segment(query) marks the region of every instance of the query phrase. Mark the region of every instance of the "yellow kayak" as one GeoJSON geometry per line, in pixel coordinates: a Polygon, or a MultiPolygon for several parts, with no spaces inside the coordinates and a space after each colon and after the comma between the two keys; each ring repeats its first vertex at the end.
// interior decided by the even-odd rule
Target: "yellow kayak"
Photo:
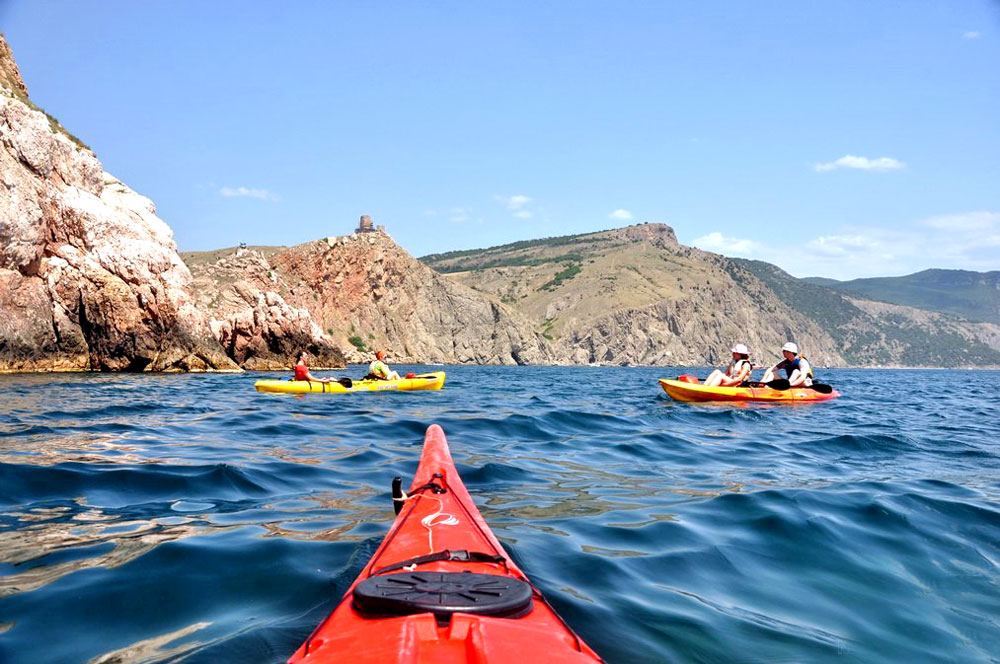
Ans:
{"type": "Polygon", "coordinates": [[[824,401],[838,397],[840,393],[832,389],[828,392],[821,392],[810,387],[801,387],[785,389],[773,389],[767,386],[753,387],[713,387],[676,380],[660,379],[659,384],[670,397],[678,401],[691,402],[716,401],[800,402],[824,401]]]}
{"type": "Polygon", "coordinates": [[[329,382],[282,380],[260,380],[253,383],[258,392],[281,393],[351,393],[356,392],[441,390],[445,381],[445,372],[434,372],[396,380],[358,380],[340,379],[344,383],[333,381],[329,382]]]}

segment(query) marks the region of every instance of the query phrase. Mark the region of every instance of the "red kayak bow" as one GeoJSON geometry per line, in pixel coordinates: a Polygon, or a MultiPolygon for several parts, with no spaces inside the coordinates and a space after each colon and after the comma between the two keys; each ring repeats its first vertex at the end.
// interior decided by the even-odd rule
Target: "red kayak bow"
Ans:
{"type": "Polygon", "coordinates": [[[355,664],[528,664],[535,661],[556,664],[590,664],[603,661],[565,623],[509,557],[476,508],[455,467],[442,428],[433,424],[427,431],[420,463],[408,494],[402,494],[398,477],[393,486],[398,515],[384,541],[334,610],[289,660],[289,664],[348,662],[355,664]]]}

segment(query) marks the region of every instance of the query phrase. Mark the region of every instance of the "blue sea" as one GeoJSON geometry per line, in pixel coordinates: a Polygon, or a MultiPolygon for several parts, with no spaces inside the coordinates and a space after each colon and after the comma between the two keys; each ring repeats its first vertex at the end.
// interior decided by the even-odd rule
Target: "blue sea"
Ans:
{"type": "MultiPolygon", "coordinates": [[[[790,405],[679,404],[670,400],[656,383],[691,368],[456,367],[441,392],[293,396],[257,394],[252,383],[265,375],[29,375],[0,377],[0,657],[3,664],[175,662],[283,662],[327,615],[377,546],[394,517],[388,490],[394,474],[410,482],[429,423],[443,426],[464,480],[496,535],[572,627],[611,664],[679,662],[794,663],[1000,662],[1000,371],[828,370],[821,376],[844,393],[834,402],[790,405]]],[[[335,373],[360,378],[362,366],[335,373]]]]}

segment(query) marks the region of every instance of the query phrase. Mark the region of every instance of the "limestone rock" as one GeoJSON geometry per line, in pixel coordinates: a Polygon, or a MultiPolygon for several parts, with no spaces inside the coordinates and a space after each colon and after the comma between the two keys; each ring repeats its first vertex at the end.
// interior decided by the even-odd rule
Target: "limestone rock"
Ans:
{"type": "MultiPolygon", "coordinates": [[[[153,204],[105,172],[96,157],[54,128],[45,114],[32,108],[8,86],[0,88],[0,320],[0,371],[79,370],[193,370],[236,369],[210,332],[206,318],[194,307],[189,295],[190,273],[177,254],[169,227],[156,216],[153,204]]],[[[7,72],[0,83],[8,83],[11,77],[2,53],[9,51],[0,37],[0,70],[7,72]]]]}
{"type": "Polygon", "coordinates": [[[314,323],[308,310],[290,306],[275,289],[274,272],[263,254],[257,251],[237,250],[210,264],[197,264],[194,288],[199,307],[212,314],[211,329],[229,356],[246,369],[263,370],[287,369],[296,363],[298,354],[304,350],[310,354],[310,365],[314,368],[340,368],[345,366],[345,358],[337,344],[314,323]]]}

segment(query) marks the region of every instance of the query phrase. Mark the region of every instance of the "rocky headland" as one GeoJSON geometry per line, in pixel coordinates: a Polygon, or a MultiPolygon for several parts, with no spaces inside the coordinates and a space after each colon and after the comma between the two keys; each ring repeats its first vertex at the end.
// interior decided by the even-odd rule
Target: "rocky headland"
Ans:
{"type": "Polygon", "coordinates": [[[170,228],[156,216],[153,204],[104,171],[96,156],[62,129],[57,122],[32,105],[5,40],[0,41],[0,245],[0,371],[77,370],[238,370],[237,365],[225,354],[190,298],[190,273],[177,254],[170,228]]]}
{"type": "Polygon", "coordinates": [[[344,367],[342,350],[310,320],[309,312],[288,306],[278,294],[264,288],[218,293],[232,314],[224,320],[211,320],[193,298],[191,273],[178,254],[171,229],[156,214],[154,204],[105,171],[94,153],[69,133],[55,119],[33,105],[5,40],[0,40],[0,210],[0,371],[239,371],[241,367],[253,369],[288,368],[299,350],[311,351],[315,365],[344,367]]]}
{"type": "Polygon", "coordinates": [[[488,295],[454,282],[425,266],[402,249],[382,229],[333,237],[288,248],[241,248],[211,252],[190,252],[183,255],[193,273],[199,306],[213,317],[213,329],[241,329],[248,304],[268,299],[282,303],[304,320],[307,315],[339,348],[346,348],[349,361],[367,361],[375,348],[389,349],[394,362],[507,364],[550,363],[559,359],[547,341],[522,314],[488,295]]]}

